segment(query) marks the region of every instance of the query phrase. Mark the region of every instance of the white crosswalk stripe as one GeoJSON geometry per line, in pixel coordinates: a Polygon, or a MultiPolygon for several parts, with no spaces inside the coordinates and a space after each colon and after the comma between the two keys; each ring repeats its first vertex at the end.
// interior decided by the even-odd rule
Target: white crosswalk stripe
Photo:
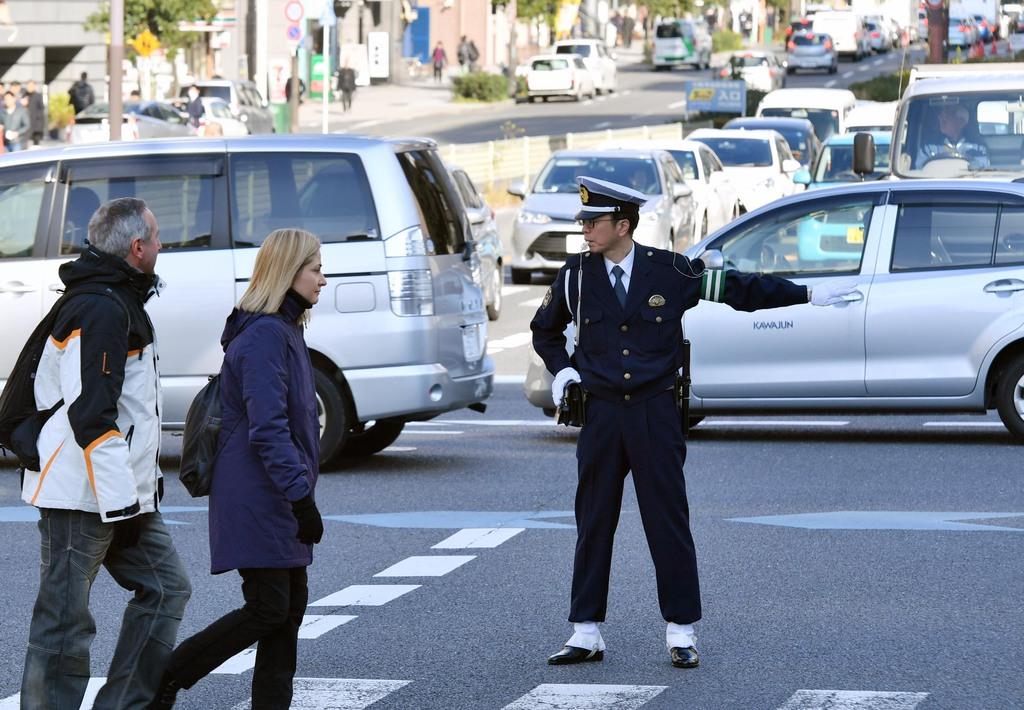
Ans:
{"type": "Polygon", "coordinates": [[[493,548],[502,544],[520,533],[524,532],[525,528],[467,528],[459,531],[432,547],[432,549],[460,549],[493,548]]]}
{"type": "Polygon", "coordinates": [[[332,630],[357,618],[355,615],[304,615],[298,634],[298,638],[303,639],[315,639],[332,630]]]}
{"type": "Polygon", "coordinates": [[[831,690],[798,690],[777,710],[913,710],[927,697],[929,693],[915,692],[855,691],[831,690]]]}
{"type": "Polygon", "coordinates": [[[256,646],[246,649],[231,657],[211,672],[213,674],[224,674],[235,675],[244,673],[252,669],[255,664],[257,650],[256,646]]]}
{"type": "Polygon", "coordinates": [[[507,706],[502,710],[632,710],[639,708],[665,690],[666,686],[575,684],[542,684],[507,706]]]}
{"type": "Polygon", "coordinates": [[[449,573],[474,559],[475,555],[455,555],[451,556],[411,556],[374,575],[374,577],[440,577],[449,573]]]}
{"type": "MultiPolygon", "coordinates": [[[[318,678],[295,678],[293,699],[290,705],[291,710],[363,710],[410,683],[404,680],[346,679],[318,678]]],[[[232,710],[250,710],[252,702],[248,700],[235,706],[232,710]]]]}
{"type": "Polygon", "coordinates": [[[345,606],[381,606],[420,587],[420,585],[381,585],[351,585],[339,591],[308,604],[310,606],[340,607],[345,606]]]}
{"type": "MultiPolygon", "coordinates": [[[[89,710],[93,705],[99,691],[106,682],[106,677],[93,677],[88,680],[86,691],[81,705],[79,710],[89,710]]],[[[19,693],[0,700],[0,710],[20,710],[20,693],[19,693]]]]}

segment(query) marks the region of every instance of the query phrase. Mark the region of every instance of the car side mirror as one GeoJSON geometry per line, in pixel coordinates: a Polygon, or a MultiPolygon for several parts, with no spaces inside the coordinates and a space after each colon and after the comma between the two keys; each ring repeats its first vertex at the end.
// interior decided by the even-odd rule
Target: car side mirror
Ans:
{"type": "Polygon", "coordinates": [[[789,158],[782,161],[782,171],[787,174],[791,174],[796,172],[802,168],[801,164],[796,160],[792,158],[789,158]]]}
{"type": "Polygon", "coordinates": [[[797,184],[806,185],[811,185],[811,176],[809,172],[806,168],[802,168],[793,175],[793,182],[797,184]]]}
{"type": "Polygon", "coordinates": [[[714,249],[707,249],[698,255],[697,258],[700,259],[707,269],[722,269],[724,266],[724,257],[721,251],[714,249]]]}
{"type": "Polygon", "coordinates": [[[680,182],[673,183],[672,193],[675,200],[680,198],[692,196],[692,189],[684,183],[680,182]]]}
{"type": "Polygon", "coordinates": [[[518,180],[510,183],[507,188],[508,194],[525,200],[526,193],[525,182],[518,180]]]}
{"type": "Polygon", "coordinates": [[[875,146],[873,136],[869,133],[857,133],[854,137],[853,164],[853,171],[862,177],[870,174],[874,172],[875,157],[875,146]]]}

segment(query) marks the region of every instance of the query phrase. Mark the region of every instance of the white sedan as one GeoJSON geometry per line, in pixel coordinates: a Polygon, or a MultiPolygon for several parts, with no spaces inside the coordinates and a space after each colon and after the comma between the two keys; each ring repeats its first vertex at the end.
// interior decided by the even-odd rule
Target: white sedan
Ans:
{"type": "Polygon", "coordinates": [[[700,142],[712,149],[724,167],[725,176],[737,187],[744,208],[749,211],[780,198],[793,194],[797,189],[792,177],[801,166],[793,157],[787,142],[781,134],[773,130],[699,129],[689,135],[689,140],[700,142]]]}
{"type": "Polygon", "coordinates": [[[725,66],[718,72],[721,78],[729,78],[731,74],[731,67],[734,63],[738,65],[740,77],[746,82],[749,89],[767,93],[785,87],[786,79],[786,70],[774,53],[763,51],[743,51],[733,53],[725,66]]]}
{"type": "Polygon", "coordinates": [[[680,166],[686,183],[693,191],[694,215],[693,244],[727,224],[740,214],[742,208],[737,188],[726,175],[723,165],[710,147],[697,141],[674,139],[653,140],[609,141],[600,147],[607,149],[631,149],[654,148],[668,151],[680,166]]]}
{"type": "Polygon", "coordinates": [[[556,42],[554,49],[555,54],[578,54],[592,75],[596,91],[600,93],[611,93],[617,89],[617,68],[614,56],[600,39],[573,39],[556,42]]]}

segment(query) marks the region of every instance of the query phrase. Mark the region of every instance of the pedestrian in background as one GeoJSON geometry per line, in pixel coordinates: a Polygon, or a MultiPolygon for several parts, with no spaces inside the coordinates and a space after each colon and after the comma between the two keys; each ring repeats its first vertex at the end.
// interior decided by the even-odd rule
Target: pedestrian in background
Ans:
{"type": "Polygon", "coordinates": [[[4,132],[4,140],[6,151],[13,152],[22,150],[27,146],[27,142],[30,137],[30,121],[28,113],[17,97],[14,91],[8,90],[4,95],[4,111],[2,117],[4,132]]]}
{"type": "Polygon", "coordinates": [[[442,80],[443,69],[447,66],[448,60],[442,41],[437,41],[431,57],[433,69],[433,76],[436,83],[442,80]]]}
{"type": "Polygon", "coordinates": [[[353,93],[356,89],[356,75],[355,70],[350,67],[347,59],[339,69],[337,76],[337,88],[341,94],[343,111],[347,112],[351,109],[353,93]]]}
{"type": "Polygon", "coordinates": [[[159,286],[154,266],[161,246],[156,218],[141,199],[121,198],[102,204],[88,222],[88,246],[77,260],[61,265],[59,273],[68,293],[101,287],[108,293],[84,292],[63,304],[43,350],[34,379],[36,406],[41,411],[57,408],[41,429],[37,444],[43,471],[25,471],[21,498],[39,509],[42,553],[39,590],[32,617],[21,688],[22,710],[72,709],[81,706],[90,676],[90,646],[97,630],[89,609],[90,592],[102,565],[122,588],[132,591],[105,682],[91,707],[101,710],[143,708],[153,699],[172,648],[192,588],[158,508],[164,484],[158,462],[161,432],[158,361],[152,324],[143,307],[159,286]]]}
{"type": "Polygon", "coordinates": [[[83,71],[77,81],[69,88],[69,97],[76,114],[79,113],[96,101],[93,89],[88,82],[88,73],[83,71]]]}
{"type": "Polygon", "coordinates": [[[205,108],[202,102],[200,89],[194,84],[189,87],[188,92],[189,103],[187,105],[187,111],[189,118],[189,122],[192,127],[198,129],[205,114],[205,108]]]}
{"type": "Polygon", "coordinates": [[[469,71],[469,44],[466,35],[462,35],[457,48],[457,60],[459,64],[461,72],[464,74],[469,71]]]}
{"type": "Polygon", "coordinates": [[[470,73],[471,72],[477,71],[478,67],[477,63],[480,55],[474,40],[470,39],[467,46],[467,56],[470,73]]]}
{"type": "Polygon", "coordinates": [[[29,116],[31,144],[37,146],[41,144],[48,122],[47,107],[42,95],[37,90],[37,83],[33,80],[29,80],[26,85],[27,112],[29,116]]]}
{"type": "Polygon", "coordinates": [[[253,710],[288,710],[296,665],[298,632],[308,600],[307,568],[312,562],[312,545],[320,542],[324,527],[314,499],[319,457],[319,429],[313,371],[302,330],[326,280],[321,273],[320,243],[314,235],[298,229],[281,229],[270,234],[259,249],[249,286],[227,321],[221,341],[226,353],[221,372],[222,424],[219,455],[213,469],[209,508],[211,564],[213,575],[237,569],[241,577],[244,606],[224,616],[175,648],[158,696],[150,708],[172,708],[178,691],[192,686],[232,656],[258,642],[252,686],[253,710]]]}

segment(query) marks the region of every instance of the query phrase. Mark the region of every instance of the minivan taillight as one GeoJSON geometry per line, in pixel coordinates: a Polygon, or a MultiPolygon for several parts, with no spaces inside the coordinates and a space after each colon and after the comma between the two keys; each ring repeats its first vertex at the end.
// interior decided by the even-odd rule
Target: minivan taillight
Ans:
{"type": "Polygon", "coordinates": [[[389,290],[392,310],[397,316],[429,316],[434,314],[434,304],[432,278],[429,270],[412,270],[408,271],[389,271],[388,276],[389,290]]]}
{"type": "Polygon", "coordinates": [[[420,227],[414,227],[398,233],[385,240],[385,257],[399,257],[433,255],[435,251],[433,243],[423,232],[420,227]]]}

